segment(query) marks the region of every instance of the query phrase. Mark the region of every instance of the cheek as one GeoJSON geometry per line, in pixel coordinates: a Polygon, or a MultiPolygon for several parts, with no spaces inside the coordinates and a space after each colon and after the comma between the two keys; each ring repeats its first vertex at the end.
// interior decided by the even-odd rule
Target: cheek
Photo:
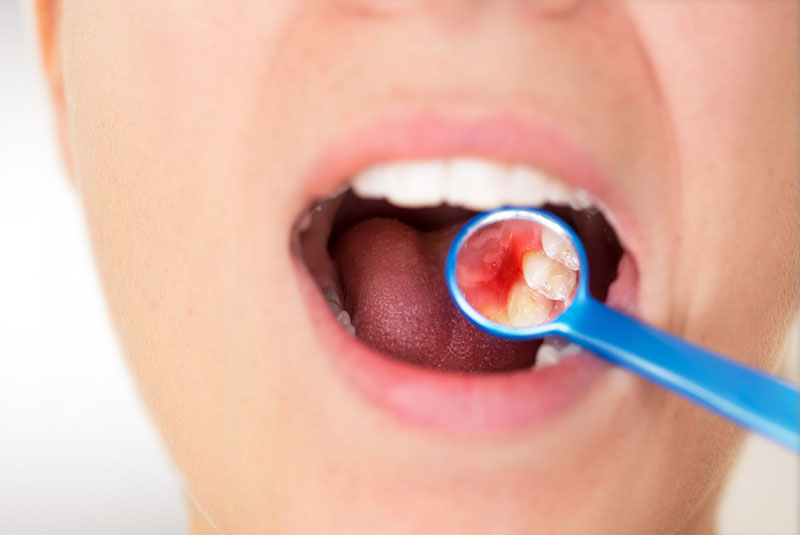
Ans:
{"type": "MultiPolygon", "coordinates": [[[[287,298],[278,287],[264,282],[289,270],[287,247],[288,225],[284,166],[277,149],[268,155],[265,147],[275,146],[268,134],[254,141],[253,128],[262,95],[260,80],[275,43],[263,35],[274,35],[288,4],[277,0],[267,8],[246,1],[187,9],[185,2],[136,3],[113,7],[103,2],[68,3],[64,5],[66,93],[76,171],[99,264],[115,316],[123,329],[142,328],[161,314],[174,316],[172,324],[181,332],[202,321],[203,303],[226,301],[226,306],[239,307],[226,289],[236,289],[234,279],[253,280],[272,303],[287,298]],[[271,162],[254,172],[254,157],[271,162]],[[190,323],[175,319],[191,316],[190,323]]],[[[168,335],[157,328],[145,336],[168,335]]]]}
{"type": "Polygon", "coordinates": [[[684,335],[715,350],[774,370],[798,303],[798,181],[800,133],[798,102],[798,4],[791,2],[739,2],[713,3],[655,3],[631,2],[629,6],[653,63],[670,116],[681,172],[675,179],[682,198],[680,223],[672,230],[676,245],[675,286],[669,293],[673,310],[686,311],[682,317],[673,317],[673,324],[684,327],[684,335]]]}
{"type": "Polygon", "coordinates": [[[278,151],[267,153],[277,129],[267,128],[264,137],[253,140],[254,110],[260,106],[260,82],[270,46],[251,25],[277,23],[270,8],[264,13],[245,13],[262,3],[200,5],[190,12],[170,2],[117,4],[64,3],[66,91],[75,170],[110,311],[140,389],[191,492],[205,505],[247,504],[259,494],[246,484],[231,489],[229,481],[253,482],[252,473],[269,473],[269,467],[244,467],[241,458],[255,459],[253,464],[286,458],[288,445],[264,437],[281,436],[280,429],[288,427],[280,403],[292,395],[278,377],[295,373],[303,358],[277,358],[310,353],[299,306],[291,293],[287,209],[284,164],[278,151]],[[270,162],[268,168],[253,172],[253,155],[270,162]],[[254,443],[262,446],[257,456],[244,451],[254,443]],[[231,468],[226,480],[217,468],[221,463],[231,468]],[[285,332],[301,333],[288,346],[285,332]],[[258,419],[258,437],[246,423],[258,419]],[[243,390],[254,394],[243,404],[243,390]]]}

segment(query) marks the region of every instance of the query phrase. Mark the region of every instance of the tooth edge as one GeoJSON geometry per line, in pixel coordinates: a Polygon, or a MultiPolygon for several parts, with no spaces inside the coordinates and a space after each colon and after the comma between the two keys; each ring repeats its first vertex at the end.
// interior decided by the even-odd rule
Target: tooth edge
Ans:
{"type": "Polygon", "coordinates": [[[474,157],[465,156],[447,159],[417,160],[379,164],[360,172],[351,183],[352,190],[362,198],[384,198],[395,205],[409,208],[434,206],[443,203],[475,210],[486,210],[508,205],[542,206],[547,203],[570,207],[577,210],[588,210],[600,208],[598,204],[588,192],[568,186],[558,178],[540,169],[522,164],[506,164],[474,157]],[[438,179],[433,173],[415,186],[410,185],[409,176],[428,171],[433,167],[438,167],[438,179]],[[432,187],[431,183],[438,181],[440,185],[432,187]]]}

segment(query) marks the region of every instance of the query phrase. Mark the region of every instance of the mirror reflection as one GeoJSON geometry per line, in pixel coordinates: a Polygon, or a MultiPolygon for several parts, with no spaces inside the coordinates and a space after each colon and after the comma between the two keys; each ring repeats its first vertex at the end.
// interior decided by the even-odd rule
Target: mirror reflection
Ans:
{"type": "Polygon", "coordinates": [[[527,219],[508,219],[490,223],[478,229],[466,238],[458,254],[456,268],[456,281],[467,302],[478,312],[495,323],[515,327],[530,327],[551,321],[563,312],[573,300],[577,289],[580,267],[577,253],[567,235],[527,219]]]}

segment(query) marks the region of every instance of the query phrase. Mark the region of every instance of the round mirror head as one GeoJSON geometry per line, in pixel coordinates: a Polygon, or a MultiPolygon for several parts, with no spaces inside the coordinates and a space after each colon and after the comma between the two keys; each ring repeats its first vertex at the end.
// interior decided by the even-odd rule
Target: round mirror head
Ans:
{"type": "Polygon", "coordinates": [[[586,275],[585,254],[574,233],[565,223],[550,213],[535,209],[508,208],[482,214],[469,221],[456,237],[449,252],[447,264],[447,281],[451,294],[459,307],[474,323],[499,335],[516,338],[539,333],[545,325],[561,315],[573,302],[586,275]]]}

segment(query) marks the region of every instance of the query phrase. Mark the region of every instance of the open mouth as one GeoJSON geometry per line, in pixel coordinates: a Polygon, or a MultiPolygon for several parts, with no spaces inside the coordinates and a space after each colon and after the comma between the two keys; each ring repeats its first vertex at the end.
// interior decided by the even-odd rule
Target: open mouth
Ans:
{"type": "Polygon", "coordinates": [[[450,242],[463,223],[478,212],[508,205],[543,207],[564,219],[578,233],[586,248],[591,271],[590,290],[596,298],[605,301],[624,252],[614,231],[599,207],[587,193],[570,188],[558,179],[528,165],[505,163],[470,157],[449,158],[380,163],[358,173],[333,196],[317,200],[301,218],[296,231],[297,253],[301,256],[342,329],[384,356],[427,368],[472,374],[505,373],[551,365],[577,352],[575,347],[557,339],[516,342],[500,339],[478,329],[462,316],[450,299],[445,283],[444,266],[450,242]]]}
{"type": "Polygon", "coordinates": [[[449,246],[460,227],[474,214],[504,206],[545,207],[570,224],[584,244],[591,273],[588,287],[595,298],[635,313],[638,277],[634,258],[624,245],[636,230],[623,202],[589,155],[556,130],[535,121],[504,116],[464,122],[425,114],[391,119],[356,132],[333,146],[311,169],[305,192],[308,204],[294,226],[291,244],[298,272],[299,288],[307,303],[320,346],[352,386],[377,405],[413,422],[456,431],[499,430],[531,425],[576,404],[609,368],[601,360],[558,337],[518,343],[494,337],[471,324],[454,305],[446,287],[444,267],[449,246]]]}

